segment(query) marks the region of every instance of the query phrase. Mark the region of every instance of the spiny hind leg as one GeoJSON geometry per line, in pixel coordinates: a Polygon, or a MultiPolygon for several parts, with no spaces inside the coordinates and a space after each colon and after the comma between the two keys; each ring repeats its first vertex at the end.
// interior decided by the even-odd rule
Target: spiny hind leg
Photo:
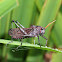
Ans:
{"type": "Polygon", "coordinates": [[[11,36],[11,42],[8,42],[6,45],[6,46],[11,43],[13,42],[13,38],[11,36]]]}
{"type": "Polygon", "coordinates": [[[21,45],[20,45],[15,49],[18,50],[18,48],[22,46],[22,43],[23,39],[20,39],[21,45]]]}
{"type": "Polygon", "coordinates": [[[25,27],[21,25],[17,20],[16,23],[18,23],[22,28],[26,28],[25,27]]]}
{"type": "MultiPolygon", "coordinates": [[[[11,36],[11,42],[7,43],[6,46],[11,43],[13,42],[13,38],[11,36]]],[[[13,29],[13,23],[11,21],[11,25],[12,27],[11,28],[13,29]]]]}
{"type": "Polygon", "coordinates": [[[12,23],[13,21],[17,27],[26,35],[27,33],[16,23],[13,19],[12,23]]]}

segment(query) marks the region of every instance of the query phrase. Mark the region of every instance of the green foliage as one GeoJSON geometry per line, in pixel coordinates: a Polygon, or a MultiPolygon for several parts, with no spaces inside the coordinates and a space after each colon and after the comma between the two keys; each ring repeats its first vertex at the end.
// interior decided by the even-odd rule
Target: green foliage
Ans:
{"type": "Polygon", "coordinates": [[[52,58],[52,62],[61,62],[62,60],[61,56],[62,58],[62,53],[54,53],[52,58]]]}
{"type": "Polygon", "coordinates": [[[16,0],[0,0],[0,17],[2,17],[10,11],[15,7],[16,7],[16,0]]]}
{"type": "MultiPolygon", "coordinates": [[[[62,23],[62,3],[61,3],[62,1],[60,0],[0,0],[0,44],[1,42],[0,47],[1,45],[0,51],[0,55],[2,62],[15,62],[13,61],[18,62],[41,62],[41,61],[44,62],[45,60],[44,55],[47,54],[45,53],[49,51],[56,52],[62,52],[62,51],[57,49],[57,48],[61,47],[59,48],[61,48],[62,44],[62,27],[61,29],[62,23]],[[36,25],[44,27],[55,19],[56,19],[56,22],[52,24],[45,30],[45,34],[44,36],[48,38],[48,42],[47,46],[49,47],[46,47],[44,46],[46,42],[46,40],[44,38],[40,37],[41,48],[40,47],[39,45],[34,45],[33,43],[33,39],[29,38],[31,39],[25,39],[23,40],[23,44],[21,48],[22,48],[20,51],[13,52],[11,48],[13,48],[17,46],[15,45],[20,45],[20,42],[16,41],[16,39],[13,43],[9,43],[12,44],[8,46],[11,47],[7,49],[6,45],[4,45],[11,41],[11,39],[8,34],[8,31],[11,27],[11,21],[14,20],[16,21],[17,19],[24,27],[28,28],[32,25],[36,25]],[[33,49],[23,50],[22,51],[23,47],[25,46],[30,48],[34,48],[33,49]],[[10,40],[8,40],[9,38],[10,40]],[[54,49],[55,47],[56,49],[54,49]]],[[[57,58],[57,56],[59,56],[59,58],[61,57],[61,54],[57,54],[57,55],[52,53],[52,56],[51,61],[54,62],[60,61],[61,62],[61,61],[62,60],[57,58]],[[57,61],[55,60],[57,59],[57,61]]],[[[35,40],[36,44],[38,44],[38,40],[36,37],[35,40]]],[[[15,25],[16,24],[13,24],[13,28],[16,28],[15,25]]]]}
{"type": "MultiPolygon", "coordinates": [[[[49,51],[58,52],[62,53],[62,51],[58,50],[59,49],[54,49],[50,47],[45,46],[41,46],[41,49],[39,45],[36,45],[28,43],[23,43],[22,47],[23,46],[34,47],[38,49],[48,50],[49,51]]],[[[11,42],[11,40],[5,40],[1,39],[0,42],[1,43],[6,44],[10,42],[11,42]]],[[[16,41],[13,41],[14,42],[9,44],[13,45],[20,45],[20,42],[16,41]]]]}

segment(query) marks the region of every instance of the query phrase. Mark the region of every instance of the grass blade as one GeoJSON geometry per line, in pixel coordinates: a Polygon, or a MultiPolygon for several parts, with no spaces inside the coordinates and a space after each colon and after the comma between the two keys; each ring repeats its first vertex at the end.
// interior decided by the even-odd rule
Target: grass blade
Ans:
{"type": "Polygon", "coordinates": [[[1,0],[0,3],[0,17],[2,17],[7,13],[17,6],[16,1],[17,0],[1,0]]]}
{"type": "MultiPolygon", "coordinates": [[[[47,47],[43,46],[42,45],[40,49],[40,46],[38,45],[36,45],[28,43],[23,43],[22,47],[23,46],[34,47],[38,49],[48,50],[49,51],[57,52],[62,53],[62,51],[58,50],[59,49],[54,49],[50,47],[45,46],[47,47]]],[[[12,40],[6,40],[0,39],[0,43],[6,44],[12,40]]],[[[9,44],[11,45],[20,45],[20,42],[14,41],[12,41],[14,42],[9,44]]]]}

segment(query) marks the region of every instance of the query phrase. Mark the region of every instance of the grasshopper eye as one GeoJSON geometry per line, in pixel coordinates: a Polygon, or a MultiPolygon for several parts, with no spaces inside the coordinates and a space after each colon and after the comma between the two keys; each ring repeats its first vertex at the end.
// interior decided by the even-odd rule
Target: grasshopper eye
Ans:
{"type": "Polygon", "coordinates": [[[43,30],[43,28],[40,29],[43,30]]]}
{"type": "Polygon", "coordinates": [[[45,33],[45,29],[43,28],[41,28],[41,34],[44,34],[45,33]]]}

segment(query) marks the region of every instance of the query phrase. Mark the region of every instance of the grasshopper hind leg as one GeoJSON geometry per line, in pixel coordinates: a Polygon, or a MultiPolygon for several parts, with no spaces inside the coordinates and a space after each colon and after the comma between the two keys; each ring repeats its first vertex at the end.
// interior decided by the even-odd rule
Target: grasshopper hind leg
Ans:
{"type": "Polygon", "coordinates": [[[12,41],[6,44],[6,46],[9,44],[13,42],[13,39],[12,41]]]}
{"type": "Polygon", "coordinates": [[[24,39],[20,39],[21,45],[20,45],[14,50],[18,50],[18,48],[22,46],[22,40],[24,39]]]}
{"type": "Polygon", "coordinates": [[[38,41],[41,49],[40,39],[39,41],[39,37],[38,35],[38,41]]]}
{"type": "Polygon", "coordinates": [[[17,22],[22,28],[26,28],[23,26],[16,20],[16,24],[17,22]]]}
{"type": "MultiPolygon", "coordinates": [[[[11,42],[8,42],[6,45],[6,46],[11,43],[13,42],[13,38],[11,36],[11,42]]],[[[12,29],[13,27],[13,23],[11,21],[12,29]]]]}

